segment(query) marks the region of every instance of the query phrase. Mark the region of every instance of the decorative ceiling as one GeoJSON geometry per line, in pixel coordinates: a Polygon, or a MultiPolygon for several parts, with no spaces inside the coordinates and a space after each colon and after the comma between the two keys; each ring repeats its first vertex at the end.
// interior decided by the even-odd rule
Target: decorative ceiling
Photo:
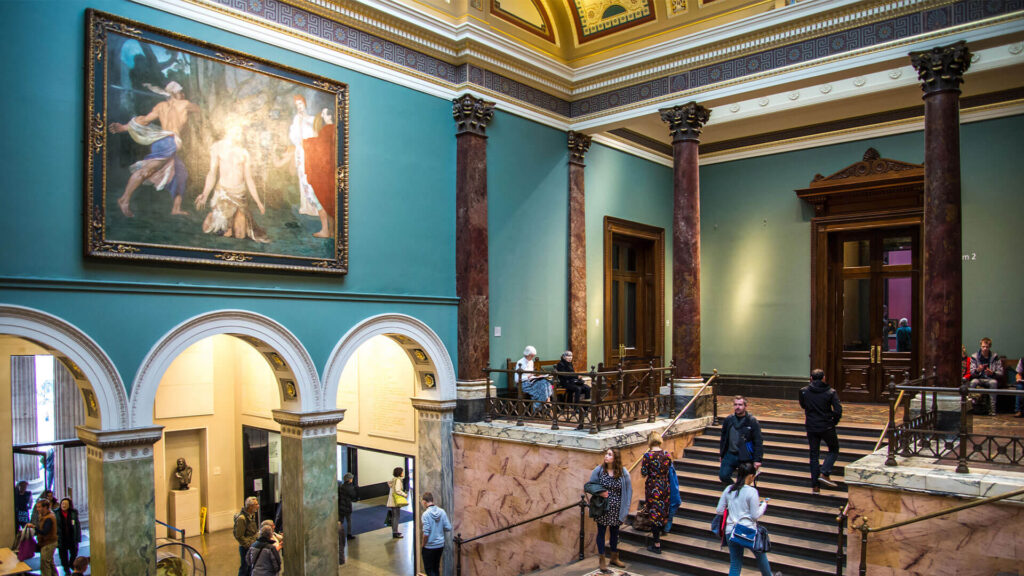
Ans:
{"type": "Polygon", "coordinates": [[[633,27],[656,19],[655,10],[651,1],[647,0],[572,0],[572,14],[575,25],[576,35],[578,43],[582,44],[602,36],[618,33],[633,27]]]}

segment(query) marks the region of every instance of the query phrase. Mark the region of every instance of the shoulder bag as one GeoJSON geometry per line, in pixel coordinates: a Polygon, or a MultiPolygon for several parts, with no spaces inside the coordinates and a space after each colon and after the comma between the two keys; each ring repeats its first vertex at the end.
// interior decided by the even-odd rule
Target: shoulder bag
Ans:
{"type": "Polygon", "coordinates": [[[401,489],[401,480],[397,478],[394,480],[393,492],[395,507],[403,507],[409,504],[407,497],[399,493],[401,489]]]}

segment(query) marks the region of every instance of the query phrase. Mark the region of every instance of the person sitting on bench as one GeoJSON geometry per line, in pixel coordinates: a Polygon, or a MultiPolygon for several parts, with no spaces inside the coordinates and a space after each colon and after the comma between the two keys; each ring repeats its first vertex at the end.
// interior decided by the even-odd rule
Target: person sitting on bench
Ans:
{"type": "MultiPolygon", "coordinates": [[[[549,400],[551,392],[551,388],[550,381],[544,375],[530,374],[515,374],[516,381],[520,383],[522,388],[523,393],[529,395],[534,401],[533,408],[535,410],[539,409],[541,402],[545,402],[549,400]]],[[[525,372],[530,372],[534,371],[534,361],[537,353],[535,347],[527,345],[524,350],[524,357],[517,361],[515,369],[525,372]]]]}
{"type": "MultiPolygon", "coordinates": [[[[566,395],[565,401],[569,403],[577,403],[584,399],[589,400],[591,392],[589,386],[587,386],[583,380],[577,376],[567,376],[558,375],[556,377],[560,385],[565,389],[566,395]]],[[[555,372],[576,372],[573,365],[573,355],[572,351],[567,350],[562,355],[560,360],[555,367],[555,372]]]]}
{"type": "MultiPolygon", "coordinates": [[[[1003,376],[1004,370],[1001,358],[991,350],[992,340],[986,337],[981,339],[979,351],[971,356],[970,365],[970,388],[987,388],[993,390],[999,389],[999,381],[1003,376]]],[[[995,415],[997,394],[990,395],[989,415],[995,415]]]]}

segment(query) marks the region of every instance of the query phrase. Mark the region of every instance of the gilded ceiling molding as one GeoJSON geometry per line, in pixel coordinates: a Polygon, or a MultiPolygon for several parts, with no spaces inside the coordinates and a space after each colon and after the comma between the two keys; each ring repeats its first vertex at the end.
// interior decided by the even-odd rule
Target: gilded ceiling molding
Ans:
{"type": "Polygon", "coordinates": [[[517,27],[541,38],[551,43],[556,43],[553,25],[552,27],[550,16],[540,0],[531,0],[532,5],[536,10],[542,21],[541,25],[537,26],[520,15],[516,14],[509,10],[504,9],[501,5],[501,0],[490,0],[490,13],[495,16],[517,27]]]}
{"type": "Polygon", "coordinates": [[[577,42],[581,44],[655,20],[656,16],[654,4],[651,0],[571,0],[572,15],[575,29],[577,42]]]}

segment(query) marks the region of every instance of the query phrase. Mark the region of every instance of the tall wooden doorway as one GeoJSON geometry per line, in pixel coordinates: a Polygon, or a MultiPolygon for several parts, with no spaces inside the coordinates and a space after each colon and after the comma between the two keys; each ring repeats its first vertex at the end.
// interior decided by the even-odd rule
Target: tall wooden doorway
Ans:
{"type": "Polygon", "coordinates": [[[808,188],[796,191],[799,197],[813,205],[811,265],[812,286],[811,365],[825,370],[827,379],[847,402],[880,402],[888,400],[886,386],[891,376],[901,381],[903,372],[917,374],[921,368],[919,328],[922,324],[922,234],[923,166],[881,158],[875,149],[869,149],[860,161],[828,177],[817,175],[808,188]]]}
{"type": "Polygon", "coordinates": [[[621,358],[625,367],[646,366],[652,361],[656,367],[661,365],[664,343],[664,229],[610,217],[605,217],[604,240],[605,319],[604,342],[604,362],[606,366],[617,365],[621,358]]]}

